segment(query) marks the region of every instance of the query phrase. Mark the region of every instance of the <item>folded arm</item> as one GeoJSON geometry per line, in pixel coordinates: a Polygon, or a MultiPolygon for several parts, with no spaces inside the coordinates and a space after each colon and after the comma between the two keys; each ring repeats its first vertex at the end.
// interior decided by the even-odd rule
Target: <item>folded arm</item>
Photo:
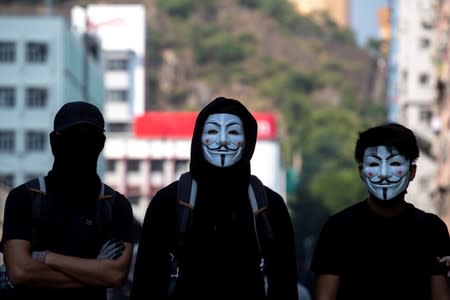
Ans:
{"type": "Polygon", "coordinates": [[[7,273],[10,280],[14,286],[25,286],[39,288],[76,288],[84,286],[83,283],[61,272],[57,271],[42,263],[32,258],[31,253],[31,243],[26,240],[9,240],[4,243],[4,258],[7,269],[7,273]]]}
{"type": "Polygon", "coordinates": [[[126,279],[130,265],[131,259],[132,245],[129,243],[124,243],[124,249],[120,256],[115,259],[102,258],[96,259],[86,259],[75,257],[67,256],[51,252],[47,253],[45,257],[45,264],[32,258],[30,242],[25,240],[10,240],[5,243],[5,260],[10,281],[15,285],[21,285],[33,287],[48,288],[74,288],[86,286],[107,287],[116,287],[122,285],[126,279]]]}
{"type": "Polygon", "coordinates": [[[315,291],[315,300],[335,300],[337,296],[337,294],[339,283],[339,276],[335,275],[323,274],[319,275],[318,274],[316,278],[315,291]]]}
{"type": "Polygon", "coordinates": [[[119,287],[124,283],[128,275],[131,260],[132,248],[132,244],[128,243],[124,243],[125,247],[120,256],[115,259],[104,258],[96,259],[89,259],[67,256],[51,252],[46,256],[46,265],[71,277],[89,286],[106,287],[119,287]]]}
{"type": "Polygon", "coordinates": [[[448,280],[445,275],[432,275],[431,280],[432,300],[446,300],[450,299],[450,294],[448,280]]]}

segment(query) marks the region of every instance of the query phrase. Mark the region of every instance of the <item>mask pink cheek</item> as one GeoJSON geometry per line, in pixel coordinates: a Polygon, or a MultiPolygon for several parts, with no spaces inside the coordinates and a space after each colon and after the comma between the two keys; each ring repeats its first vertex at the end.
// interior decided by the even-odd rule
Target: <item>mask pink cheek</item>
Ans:
{"type": "Polygon", "coordinates": [[[373,173],[369,171],[370,172],[366,172],[366,176],[370,178],[374,176],[374,174],[373,173]]]}

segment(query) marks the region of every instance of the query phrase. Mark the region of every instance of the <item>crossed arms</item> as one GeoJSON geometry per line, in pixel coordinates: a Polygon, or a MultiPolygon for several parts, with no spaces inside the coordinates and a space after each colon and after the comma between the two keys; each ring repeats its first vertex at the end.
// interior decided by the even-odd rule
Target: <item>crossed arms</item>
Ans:
{"type": "Polygon", "coordinates": [[[89,259],[67,256],[52,252],[38,253],[31,251],[31,243],[26,240],[13,239],[5,242],[4,247],[4,257],[9,279],[14,286],[23,286],[39,288],[59,288],[102,287],[117,287],[122,285],[125,281],[127,277],[131,261],[132,245],[128,242],[123,243],[104,245],[97,258],[89,259]]]}

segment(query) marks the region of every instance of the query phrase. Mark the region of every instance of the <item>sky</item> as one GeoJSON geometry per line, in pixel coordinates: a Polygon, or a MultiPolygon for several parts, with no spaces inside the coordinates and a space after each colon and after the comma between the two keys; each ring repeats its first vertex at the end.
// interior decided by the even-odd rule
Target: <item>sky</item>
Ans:
{"type": "Polygon", "coordinates": [[[377,12],[378,8],[388,5],[389,0],[350,0],[351,4],[350,13],[350,21],[352,29],[355,33],[358,45],[364,46],[366,42],[369,37],[379,38],[379,29],[377,17],[377,12]]]}

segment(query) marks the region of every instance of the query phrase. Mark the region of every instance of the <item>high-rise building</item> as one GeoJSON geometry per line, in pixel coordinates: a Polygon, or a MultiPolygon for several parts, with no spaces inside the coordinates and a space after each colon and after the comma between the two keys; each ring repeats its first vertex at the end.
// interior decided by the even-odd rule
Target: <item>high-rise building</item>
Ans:
{"type": "Polygon", "coordinates": [[[433,138],[431,126],[431,117],[436,95],[437,75],[433,57],[436,40],[435,21],[435,13],[432,0],[400,0],[392,2],[392,12],[395,19],[392,34],[393,44],[390,65],[393,71],[390,87],[391,108],[390,119],[398,122],[412,129],[417,136],[421,150],[416,177],[410,186],[406,198],[421,208],[428,211],[436,212],[436,208],[431,200],[435,186],[434,175],[436,171],[436,164],[430,153],[430,145],[433,138]]]}
{"type": "Polygon", "coordinates": [[[52,165],[53,158],[49,142],[49,134],[53,129],[53,118],[59,108],[66,102],[78,100],[88,101],[100,107],[103,106],[103,78],[95,38],[88,36],[77,36],[72,33],[65,19],[57,16],[0,16],[0,182],[11,188],[37,175],[45,175],[52,165]]]}
{"type": "Polygon", "coordinates": [[[145,98],[145,33],[146,23],[144,6],[140,4],[90,4],[84,7],[77,6],[72,9],[71,14],[73,28],[77,32],[83,33],[87,32],[99,38],[101,42],[102,62],[104,69],[104,77],[105,99],[103,110],[108,134],[128,135],[131,131],[134,117],[143,113],[146,109],[145,98]]]}

